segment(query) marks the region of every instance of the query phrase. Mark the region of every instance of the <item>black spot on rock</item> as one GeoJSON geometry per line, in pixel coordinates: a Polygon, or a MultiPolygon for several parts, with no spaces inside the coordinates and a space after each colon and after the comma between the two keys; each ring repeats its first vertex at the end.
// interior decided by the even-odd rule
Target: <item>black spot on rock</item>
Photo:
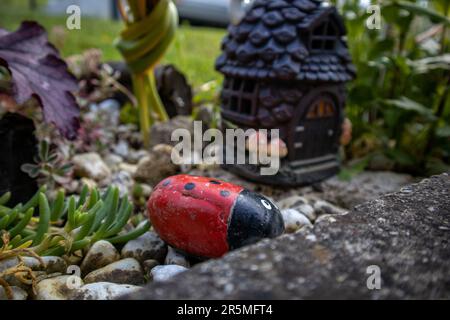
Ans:
{"type": "Polygon", "coordinates": [[[184,186],[185,190],[193,190],[195,188],[195,184],[193,183],[188,183],[184,186]]]}
{"type": "Polygon", "coordinates": [[[222,197],[226,197],[230,196],[230,192],[226,190],[222,190],[220,193],[220,194],[222,197]]]}

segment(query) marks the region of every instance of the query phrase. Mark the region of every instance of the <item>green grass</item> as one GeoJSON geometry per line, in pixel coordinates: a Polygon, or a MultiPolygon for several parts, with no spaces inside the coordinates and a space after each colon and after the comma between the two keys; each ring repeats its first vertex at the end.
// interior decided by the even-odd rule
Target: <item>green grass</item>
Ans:
{"type": "MultiPolygon", "coordinates": [[[[49,16],[41,11],[32,12],[27,8],[28,0],[0,0],[0,27],[10,30],[15,30],[23,20],[36,20],[48,30],[50,40],[60,49],[64,57],[80,53],[87,49],[98,48],[102,50],[105,61],[121,59],[120,53],[113,47],[113,42],[123,27],[121,22],[86,17],[82,17],[81,24],[81,30],[66,30],[66,16],[49,16]],[[61,32],[57,32],[56,30],[65,30],[60,37],[61,32]]],[[[193,27],[186,25],[182,25],[178,31],[176,39],[164,58],[163,63],[172,63],[185,73],[190,83],[195,87],[207,82],[221,79],[221,75],[214,70],[214,62],[220,52],[220,43],[226,31],[219,29],[193,27]]],[[[46,0],[38,0],[39,8],[44,6],[46,0]]]]}

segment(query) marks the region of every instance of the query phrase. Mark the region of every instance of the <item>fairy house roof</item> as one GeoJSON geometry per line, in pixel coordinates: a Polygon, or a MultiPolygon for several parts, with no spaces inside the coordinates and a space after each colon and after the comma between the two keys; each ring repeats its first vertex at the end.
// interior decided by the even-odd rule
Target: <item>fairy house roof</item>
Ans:
{"type": "Polygon", "coordinates": [[[223,54],[216,60],[216,69],[227,76],[255,79],[289,80],[333,82],[345,82],[355,78],[355,71],[344,37],[346,33],[345,27],[335,7],[326,5],[316,0],[256,0],[244,18],[238,25],[230,26],[229,33],[222,42],[223,54]]]}

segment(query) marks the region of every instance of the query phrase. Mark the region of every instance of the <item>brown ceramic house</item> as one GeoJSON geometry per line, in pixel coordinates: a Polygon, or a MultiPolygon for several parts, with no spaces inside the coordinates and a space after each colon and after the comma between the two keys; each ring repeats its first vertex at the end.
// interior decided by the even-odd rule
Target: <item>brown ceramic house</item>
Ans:
{"type": "Polygon", "coordinates": [[[338,152],[341,127],[344,117],[345,95],[345,83],[355,77],[355,69],[351,62],[345,39],[346,31],[342,20],[335,8],[313,0],[256,0],[242,21],[237,26],[231,26],[222,46],[223,54],[217,59],[216,69],[225,75],[224,85],[222,93],[222,118],[242,128],[278,128],[282,139],[287,143],[289,153],[278,175],[273,177],[260,176],[257,166],[246,165],[232,166],[229,169],[250,179],[268,183],[286,185],[302,185],[319,181],[337,172],[339,168],[338,152]]]}

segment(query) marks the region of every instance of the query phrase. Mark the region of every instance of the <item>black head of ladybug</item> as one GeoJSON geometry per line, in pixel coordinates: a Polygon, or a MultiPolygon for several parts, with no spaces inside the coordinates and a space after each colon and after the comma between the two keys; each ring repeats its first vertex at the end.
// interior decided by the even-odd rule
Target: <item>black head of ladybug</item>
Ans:
{"type": "Polygon", "coordinates": [[[281,235],[284,231],[284,223],[279,209],[268,199],[263,196],[245,189],[239,195],[232,210],[231,219],[229,223],[227,237],[229,246],[231,250],[244,246],[255,243],[260,240],[266,238],[273,238],[281,235]]]}

